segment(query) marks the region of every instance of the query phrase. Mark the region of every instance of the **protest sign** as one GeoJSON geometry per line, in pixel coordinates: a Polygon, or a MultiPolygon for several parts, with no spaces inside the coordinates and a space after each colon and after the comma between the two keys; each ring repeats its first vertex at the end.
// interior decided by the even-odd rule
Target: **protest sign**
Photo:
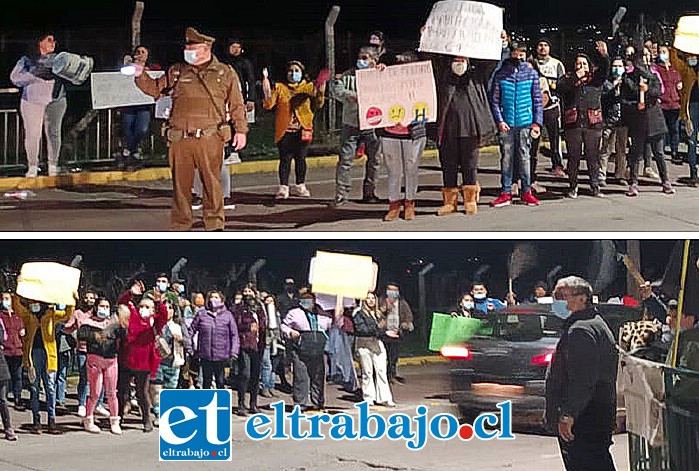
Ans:
{"type": "MultiPolygon", "coordinates": [[[[337,304],[337,296],[332,295],[320,294],[316,294],[316,303],[322,309],[326,311],[331,311],[335,309],[337,304]]],[[[346,298],[342,298],[342,304],[343,308],[352,308],[356,306],[355,300],[352,298],[348,298],[344,297],[346,298]]]]}
{"type": "Polygon", "coordinates": [[[387,67],[385,70],[367,69],[357,71],[357,90],[360,124],[362,130],[394,126],[400,124],[407,126],[415,122],[435,122],[437,114],[437,100],[434,76],[431,62],[425,61],[387,67]]]}
{"type": "Polygon", "coordinates": [[[434,351],[439,351],[443,345],[459,345],[471,339],[479,330],[482,324],[479,319],[463,317],[453,317],[447,314],[433,313],[429,344],[429,350],[434,351]]]}
{"type": "Polygon", "coordinates": [[[78,290],[81,273],[79,269],[53,262],[30,262],[22,265],[20,272],[16,291],[18,295],[28,299],[53,304],[75,305],[75,300],[73,296],[78,290]]]}
{"type": "Polygon", "coordinates": [[[500,60],[502,52],[502,40],[500,36],[503,26],[503,11],[500,7],[486,3],[470,1],[446,0],[435,3],[422,32],[419,50],[423,52],[443,54],[479,59],[500,60]]]}
{"type": "MultiPolygon", "coordinates": [[[[136,85],[133,76],[127,75],[120,72],[102,72],[98,73],[92,73],[90,77],[91,83],[92,107],[96,110],[122,107],[127,106],[147,105],[155,103],[155,100],[141,91],[136,85]]],[[[153,78],[161,77],[165,72],[162,71],[146,71],[153,78]]]]}
{"type": "Polygon", "coordinates": [[[677,49],[686,53],[695,54],[699,54],[699,15],[687,16],[680,18],[675,34],[674,47],[677,49]]]}
{"type": "Polygon", "coordinates": [[[378,272],[378,265],[373,262],[371,257],[365,256],[318,251],[311,261],[309,276],[312,292],[316,294],[322,294],[355,299],[365,299],[369,291],[375,290],[378,272]]]}

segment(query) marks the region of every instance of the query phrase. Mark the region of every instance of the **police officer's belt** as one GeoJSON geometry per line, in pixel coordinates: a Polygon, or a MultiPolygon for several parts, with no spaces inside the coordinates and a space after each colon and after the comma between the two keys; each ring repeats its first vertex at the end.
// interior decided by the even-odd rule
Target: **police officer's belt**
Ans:
{"type": "Polygon", "coordinates": [[[187,139],[206,137],[212,136],[218,133],[218,129],[214,127],[214,128],[203,129],[189,130],[184,130],[173,128],[169,128],[167,131],[167,138],[169,142],[178,142],[182,140],[187,139]]]}

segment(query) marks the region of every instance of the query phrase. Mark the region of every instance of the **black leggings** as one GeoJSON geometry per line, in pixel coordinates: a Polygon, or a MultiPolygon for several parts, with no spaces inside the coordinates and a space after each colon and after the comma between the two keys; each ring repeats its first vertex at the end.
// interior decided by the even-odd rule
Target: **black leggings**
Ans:
{"type": "Polygon", "coordinates": [[[201,359],[202,377],[201,389],[211,389],[212,377],[215,377],[216,389],[224,389],[225,379],[225,373],[224,371],[227,361],[210,361],[201,359]]]}
{"type": "Polygon", "coordinates": [[[439,150],[439,154],[443,177],[443,183],[445,188],[454,188],[458,186],[458,174],[460,168],[464,185],[477,185],[477,169],[479,153],[478,146],[479,142],[479,138],[466,138],[452,137],[447,129],[441,143],[439,150]]]}
{"type": "Polygon", "coordinates": [[[250,405],[256,405],[258,393],[260,385],[260,380],[262,353],[257,351],[241,350],[238,360],[239,373],[238,382],[238,402],[241,407],[243,404],[246,391],[250,393],[250,405]]]}
{"type": "Polygon", "coordinates": [[[123,418],[123,412],[125,404],[130,400],[130,378],[133,377],[136,385],[136,396],[141,413],[143,423],[146,424],[150,419],[151,402],[149,393],[151,372],[147,371],[131,370],[124,368],[120,370],[118,386],[118,393],[120,412],[123,418]]]}
{"type": "Polygon", "coordinates": [[[291,169],[291,161],[295,160],[295,168],[296,184],[299,185],[305,183],[307,169],[306,158],[308,150],[308,143],[301,140],[301,132],[287,132],[278,144],[280,158],[279,169],[279,175],[280,185],[289,186],[289,181],[291,169]]]}

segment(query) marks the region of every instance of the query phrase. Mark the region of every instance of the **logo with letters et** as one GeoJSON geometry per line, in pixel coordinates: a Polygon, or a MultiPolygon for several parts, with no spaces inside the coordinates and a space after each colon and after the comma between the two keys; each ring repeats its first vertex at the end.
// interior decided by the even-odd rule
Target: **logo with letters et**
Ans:
{"type": "Polygon", "coordinates": [[[232,461],[232,429],[231,424],[232,402],[232,390],[163,390],[160,392],[159,451],[160,461],[232,461]]]}

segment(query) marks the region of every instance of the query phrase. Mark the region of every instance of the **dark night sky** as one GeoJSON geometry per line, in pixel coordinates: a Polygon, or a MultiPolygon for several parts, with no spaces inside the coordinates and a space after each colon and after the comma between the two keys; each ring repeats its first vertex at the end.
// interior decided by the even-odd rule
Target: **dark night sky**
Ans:
{"type": "MultiPolygon", "coordinates": [[[[276,30],[302,31],[320,30],[331,5],[336,4],[342,7],[338,28],[356,31],[368,31],[378,27],[397,37],[409,38],[417,35],[417,30],[424,20],[434,2],[426,0],[318,1],[305,0],[294,2],[260,1],[225,2],[209,0],[200,0],[191,4],[165,0],[147,0],[143,26],[154,28],[169,23],[179,26],[192,23],[204,27],[222,27],[252,31],[257,36],[274,35],[276,30]]],[[[127,23],[133,7],[134,1],[56,0],[32,0],[28,2],[13,2],[5,10],[0,21],[4,27],[76,26],[81,24],[102,25],[119,25],[127,23]]],[[[606,25],[620,2],[605,0],[589,0],[582,2],[566,2],[558,0],[493,0],[492,2],[506,7],[512,23],[533,25],[542,23],[573,24],[596,20],[606,25]]],[[[633,12],[643,10],[660,14],[657,0],[630,0],[624,3],[633,12]]],[[[695,2],[687,0],[673,0],[666,13],[672,16],[697,8],[695,2]]]]}

